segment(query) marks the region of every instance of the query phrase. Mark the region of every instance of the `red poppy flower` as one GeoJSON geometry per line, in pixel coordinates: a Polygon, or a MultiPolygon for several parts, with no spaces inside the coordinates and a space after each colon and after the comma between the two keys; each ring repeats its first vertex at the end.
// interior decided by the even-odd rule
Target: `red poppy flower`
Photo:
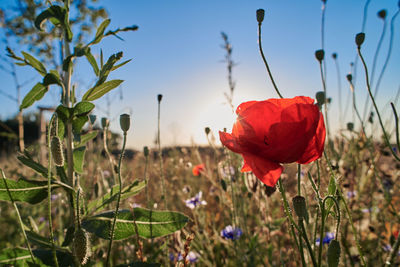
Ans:
{"type": "Polygon", "coordinates": [[[270,99],[263,101],[253,101],[245,102],[239,105],[236,111],[238,116],[237,120],[233,126],[232,133],[219,132],[222,144],[234,152],[239,153],[244,157],[244,165],[241,170],[243,172],[252,171],[258,179],[268,186],[274,187],[282,172],[283,168],[280,163],[287,163],[296,162],[302,164],[307,164],[321,157],[324,147],[325,136],[326,134],[323,116],[318,107],[312,98],[301,96],[290,99],[270,99]]]}
{"type": "Polygon", "coordinates": [[[205,165],[203,164],[199,164],[195,166],[194,166],[192,170],[193,175],[195,176],[199,176],[201,173],[202,172],[204,171],[205,167],[205,165]]]}

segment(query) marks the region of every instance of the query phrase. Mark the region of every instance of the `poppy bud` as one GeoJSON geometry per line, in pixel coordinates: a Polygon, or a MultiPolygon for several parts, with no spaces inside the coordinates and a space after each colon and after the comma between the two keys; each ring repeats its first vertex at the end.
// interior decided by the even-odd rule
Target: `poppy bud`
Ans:
{"type": "Polygon", "coordinates": [[[292,200],[293,204],[293,207],[296,214],[299,218],[303,219],[307,217],[307,211],[306,207],[305,198],[301,196],[295,196],[292,200]]]}
{"type": "Polygon", "coordinates": [[[208,135],[210,132],[210,128],[208,127],[206,127],[205,130],[206,135],[208,135]]]}
{"type": "Polygon", "coordinates": [[[320,91],[316,93],[316,97],[317,103],[320,107],[321,106],[325,103],[326,99],[325,94],[323,91],[320,91]]]}
{"type": "Polygon", "coordinates": [[[55,117],[52,123],[52,125],[50,125],[51,129],[50,130],[50,136],[58,136],[58,121],[57,117],[55,117]]]}
{"type": "Polygon", "coordinates": [[[109,123],[109,120],[107,118],[103,117],[101,120],[101,124],[104,130],[106,127],[108,127],[109,123]]]}
{"type": "Polygon", "coordinates": [[[143,151],[145,157],[148,157],[149,155],[149,148],[146,146],[144,146],[143,151]]]}
{"type": "Polygon", "coordinates": [[[358,33],[355,38],[355,41],[358,47],[360,47],[363,43],[365,39],[365,33],[361,32],[362,33],[358,33]]]}
{"type": "Polygon", "coordinates": [[[90,247],[90,242],[89,237],[87,232],[81,228],[80,228],[75,232],[74,236],[73,245],[73,251],[74,255],[82,265],[86,264],[91,254],[90,247]]]}
{"type": "Polygon", "coordinates": [[[123,132],[125,133],[129,130],[130,126],[130,115],[128,114],[123,114],[121,115],[120,116],[120,126],[123,132]]]}
{"type": "Polygon", "coordinates": [[[372,111],[369,116],[368,121],[369,122],[372,124],[373,122],[374,113],[372,111]]]}
{"type": "Polygon", "coordinates": [[[337,53],[333,53],[332,56],[333,59],[337,59],[337,53]]]}
{"type": "Polygon", "coordinates": [[[354,124],[350,122],[348,123],[347,124],[347,130],[352,131],[354,130],[354,124]]]}
{"type": "Polygon", "coordinates": [[[324,58],[324,50],[320,49],[322,50],[317,50],[315,53],[316,60],[317,59],[320,63],[324,58]]]}
{"type": "Polygon", "coordinates": [[[256,17],[259,24],[261,24],[262,23],[264,19],[264,15],[265,13],[264,9],[258,9],[256,12],[256,17]]]}
{"type": "Polygon", "coordinates": [[[386,18],[387,12],[385,9],[380,10],[377,14],[378,16],[378,17],[384,20],[386,18]]]}
{"type": "Polygon", "coordinates": [[[95,123],[96,119],[96,115],[91,115],[93,114],[89,115],[89,120],[92,125],[95,123]]]}
{"type": "Polygon", "coordinates": [[[341,250],[340,245],[340,243],[335,239],[334,239],[329,243],[328,252],[327,250],[328,266],[331,267],[337,267],[339,263],[341,250]]]}
{"type": "Polygon", "coordinates": [[[158,94],[157,98],[159,103],[160,102],[161,102],[163,95],[162,94],[158,94]]]}
{"type": "Polygon", "coordinates": [[[53,136],[51,142],[51,152],[53,156],[54,162],[56,166],[62,166],[64,165],[64,161],[63,148],[61,141],[58,136],[53,136]]]}
{"type": "Polygon", "coordinates": [[[347,80],[351,83],[352,81],[352,74],[347,74],[349,75],[346,75],[347,80]]]}

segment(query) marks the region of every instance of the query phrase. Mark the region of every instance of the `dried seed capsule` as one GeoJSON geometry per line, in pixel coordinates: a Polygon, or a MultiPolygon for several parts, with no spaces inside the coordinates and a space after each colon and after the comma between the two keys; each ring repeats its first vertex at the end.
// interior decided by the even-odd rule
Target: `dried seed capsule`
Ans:
{"type": "Polygon", "coordinates": [[[207,136],[210,132],[211,131],[209,127],[205,127],[205,132],[207,136]]]}
{"type": "Polygon", "coordinates": [[[82,228],[78,228],[74,235],[73,246],[73,251],[74,255],[82,265],[85,265],[91,255],[90,244],[89,236],[87,232],[83,229],[82,228]]]}
{"type": "Polygon", "coordinates": [[[333,59],[337,59],[337,53],[333,53],[332,56],[333,59]]]}
{"type": "Polygon", "coordinates": [[[321,62],[322,62],[322,61],[324,58],[324,50],[320,49],[321,50],[317,50],[315,53],[315,56],[318,61],[321,62]]]}
{"type": "Polygon", "coordinates": [[[336,240],[334,239],[330,242],[327,253],[328,261],[328,266],[331,267],[337,267],[339,263],[341,250],[340,245],[340,243],[336,240]]]}
{"type": "Polygon", "coordinates": [[[387,12],[385,9],[381,9],[383,10],[380,10],[377,14],[379,18],[384,19],[386,18],[387,12]]]}
{"type": "Polygon", "coordinates": [[[158,94],[157,98],[158,102],[161,102],[163,95],[162,94],[158,94]]]}
{"type": "Polygon", "coordinates": [[[296,196],[292,199],[293,205],[293,207],[296,214],[299,218],[303,218],[302,219],[307,217],[307,211],[306,207],[305,198],[301,196],[296,196]]]}
{"type": "Polygon", "coordinates": [[[264,18],[265,11],[262,9],[258,9],[256,12],[256,17],[259,24],[261,24],[263,22],[264,18]]]}
{"type": "Polygon", "coordinates": [[[103,129],[105,129],[107,126],[108,128],[109,122],[110,121],[106,118],[104,116],[101,120],[101,124],[103,129]]]}
{"type": "Polygon", "coordinates": [[[352,82],[352,75],[350,74],[349,73],[346,77],[349,82],[352,82]]]}
{"type": "Polygon", "coordinates": [[[61,141],[58,136],[53,136],[51,140],[51,152],[53,156],[54,162],[56,166],[62,166],[64,165],[64,161],[63,148],[61,141]]]}
{"type": "Polygon", "coordinates": [[[365,39],[365,33],[361,32],[362,33],[358,33],[355,38],[355,41],[358,47],[360,47],[363,43],[365,39]]]}
{"type": "Polygon", "coordinates": [[[320,91],[316,93],[316,97],[317,103],[320,107],[321,106],[325,103],[326,99],[325,94],[323,91],[320,91]]]}
{"type": "Polygon", "coordinates": [[[128,114],[123,114],[121,115],[120,116],[120,126],[123,132],[127,132],[129,130],[130,126],[130,115],[128,114]]]}
{"type": "Polygon", "coordinates": [[[146,145],[143,149],[144,156],[147,157],[149,156],[149,149],[146,145]]]}
{"type": "Polygon", "coordinates": [[[354,130],[354,124],[350,122],[348,123],[347,124],[347,130],[352,131],[354,130]]]}

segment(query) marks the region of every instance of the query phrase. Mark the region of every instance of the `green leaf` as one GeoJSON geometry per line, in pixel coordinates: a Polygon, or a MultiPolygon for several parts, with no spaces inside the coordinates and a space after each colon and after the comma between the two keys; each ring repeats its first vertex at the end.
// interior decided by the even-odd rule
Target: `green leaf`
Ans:
{"type": "Polygon", "coordinates": [[[108,92],[117,87],[124,81],[122,80],[111,80],[100,85],[92,88],[87,91],[84,95],[82,99],[82,100],[87,101],[92,101],[97,99],[101,97],[108,92]]]}
{"type": "Polygon", "coordinates": [[[71,56],[66,57],[63,61],[62,67],[63,71],[67,72],[71,67],[72,69],[72,61],[73,55],[69,55],[71,56]]]}
{"type": "MultiPolygon", "coordinates": [[[[135,224],[136,224],[139,236],[146,238],[152,238],[159,237],[171,234],[185,226],[188,221],[188,217],[183,214],[178,212],[149,210],[141,208],[134,208],[133,212],[129,210],[123,210],[119,211],[116,222],[114,236],[114,240],[120,240],[135,235],[135,224]]],[[[101,238],[105,239],[109,239],[114,215],[114,211],[110,211],[87,218],[82,223],[82,227],[101,238]]]]}
{"type": "Polygon", "coordinates": [[[82,116],[87,115],[92,111],[95,106],[94,104],[86,101],[82,101],[82,102],[77,103],[74,108],[73,113],[76,116],[82,116]]]}
{"type": "MultiPolygon", "coordinates": [[[[5,180],[0,178],[0,200],[11,201],[9,194],[7,190],[7,187],[11,195],[13,201],[26,202],[30,204],[35,204],[40,202],[44,200],[47,196],[47,190],[48,188],[47,181],[37,181],[20,179],[17,181],[5,178],[5,180]]],[[[53,184],[52,187],[59,187],[53,184]]]]}
{"type": "Polygon", "coordinates": [[[53,73],[47,73],[43,79],[42,85],[43,84],[44,86],[48,86],[52,84],[56,84],[62,86],[62,83],[58,76],[53,73]]]}
{"type": "Polygon", "coordinates": [[[87,46],[77,45],[79,46],[74,47],[74,56],[78,57],[82,57],[82,56],[86,55],[87,51],[91,49],[87,46]]]}
{"type": "Polygon", "coordinates": [[[25,56],[24,57],[26,62],[27,62],[34,68],[43,76],[45,76],[47,73],[46,69],[42,63],[34,57],[28,53],[24,52],[21,53],[25,56]]]}
{"type": "Polygon", "coordinates": [[[64,22],[64,18],[66,13],[66,10],[60,6],[56,5],[52,5],[52,6],[40,13],[36,18],[34,23],[37,29],[42,30],[42,26],[46,19],[54,18],[50,21],[56,26],[58,26],[64,22]]]}
{"type": "MultiPolygon", "coordinates": [[[[118,194],[119,190],[119,185],[116,185],[111,188],[111,191],[99,198],[90,202],[87,206],[88,212],[89,213],[101,210],[108,204],[112,203],[113,201],[117,199],[118,194]]],[[[121,200],[123,200],[128,198],[137,194],[143,189],[144,189],[146,185],[145,181],[143,181],[139,182],[137,179],[135,182],[130,185],[125,187],[122,189],[121,200]]]]}
{"type": "MultiPolygon", "coordinates": [[[[328,186],[328,195],[335,196],[336,190],[336,184],[335,177],[332,175],[331,175],[328,186]]],[[[331,199],[327,199],[326,202],[326,207],[325,207],[327,212],[325,214],[327,217],[331,208],[334,204],[334,201],[331,199]]]]}
{"type": "Polygon", "coordinates": [[[83,173],[83,169],[84,159],[86,147],[84,146],[76,148],[75,148],[73,152],[73,157],[74,169],[77,173],[81,174],[83,173]]]}
{"type": "Polygon", "coordinates": [[[99,131],[97,130],[92,130],[94,131],[85,134],[80,137],[81,138],[79,142],[74,143],[75,146],[77,147],[85,145],[87,142],[97,137],[99,131]]]}
{"type": "Polygon", "coordinates": [[[72,122],[73,132],[76,134],[80,134],[81,131],[83,127],[89,119],[88,120],[88,116],[78,116],[80,117],[75,117],[72,122]]]}
{"type": "Polygon", "coordinates": [[[48,90],[48,87],[45,86],[41,83],[37,83],[31,90],[24,98],[20,106],[20,110],[27,108],[33,104],[36,101],[40,100],[45,94],[48,90]]]}
{"type": "Polygon", "coordinates": [[[20,248],[5,248],[7,249],[2,249],[2,251],[0,253],[0,265],[6,263],[10,264],[14,263],[14,264],[18,261],[30,259],[31,258],[29,250],[20,248]]]}
{"type": "Polygon", "coordinates": [[[117,69],[130,62],[132,59],[128,59],[130,60],[127,60],[119,64],[112,67],[111,71],[113,71],[117,69]]]}
{"type": "Polygon", "coordinates": [[[99,74],[99,79],[96,83],[95,86],[97,86],[105,82],[115,63],[122,58],[123,54],[122,52],[118,52],[118,53],[111,55],[104,66],[102,66],[102,67],[99,74]]]}
{"type": "Polygon", "coordinates": [[[89,44],[96,44],[100,42],[104,35],[104,32],[107,27],[110,23],[111,20],[110,19],[106,19],[101,23],[96,32],[96,34],[94,40],[89,44]]]}
{"type": "Polygon", "coordinates": [[[85,55],[88,61],[92,67],[94,72],[96,76],[99,76],[99,68],[95,58],[94,57],[90,51],[90,49],[87,51],[86,51],[85,55]]]}
{"type": "Polygon", "coordinates": [[[16,158],[21,162],[21,163],[30,168],[45,178],[49,177],[48,176],[48,171],[46,167],[35,161],[30,157],[26,155],[21,155],[16,158]]]}
{"type": "Polygon", "coordinates": [[[72,118],[73,114],[73,109],[71,108],[66,107],[62,105],[60,105],[56,108],[56,112],[59,118],[66,123],[67,122],[72,118]]]}

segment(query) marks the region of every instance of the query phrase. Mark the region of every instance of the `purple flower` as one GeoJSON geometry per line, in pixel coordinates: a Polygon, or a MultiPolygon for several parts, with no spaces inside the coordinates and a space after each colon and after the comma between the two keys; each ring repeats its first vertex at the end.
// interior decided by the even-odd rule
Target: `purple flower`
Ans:
{"type": "Polygon", "coordinates": [[[199,254],[195,252],[191,251],[190,251],[187,256],[187,259],[192,263],[197,262],[199,257],[199,254]]]}
{"type": "Polygon", "coordinates": [[[242,230],[239,228],[235,228],[230,225],[227,225],[221,232],[221,236],[225,238],[225,239],[229,239],[234,240],[239,239],[242,234],[242,230]]]}
{"type": "Polygon", "coordinates": [[[185,200],[186,206],[190,208],[191,209],[193,209],[200,205],[206,205],[207,203],[206,201],[202,200],[202,191],[200,191],[196,196],[187,200],[185,200]]]}
{"type": "Polygon", "coordinates": [[[354,198],[356,196],[357,192],[355,191],[349,191],[348,193],[347,191],[347,196],[350,200],[350,198],[354,198]]]}
{"type": "MultiPolygon", "coordinates": [[[[334,233],[330,232],[327,232],[325,236],[324,236],[322,240],[322,244],[328,244],[335,238],[334,233]]],[[[320,244],[320,238],[317,238],[316,241],[316,245],[319,246],[320,244]]]]}

